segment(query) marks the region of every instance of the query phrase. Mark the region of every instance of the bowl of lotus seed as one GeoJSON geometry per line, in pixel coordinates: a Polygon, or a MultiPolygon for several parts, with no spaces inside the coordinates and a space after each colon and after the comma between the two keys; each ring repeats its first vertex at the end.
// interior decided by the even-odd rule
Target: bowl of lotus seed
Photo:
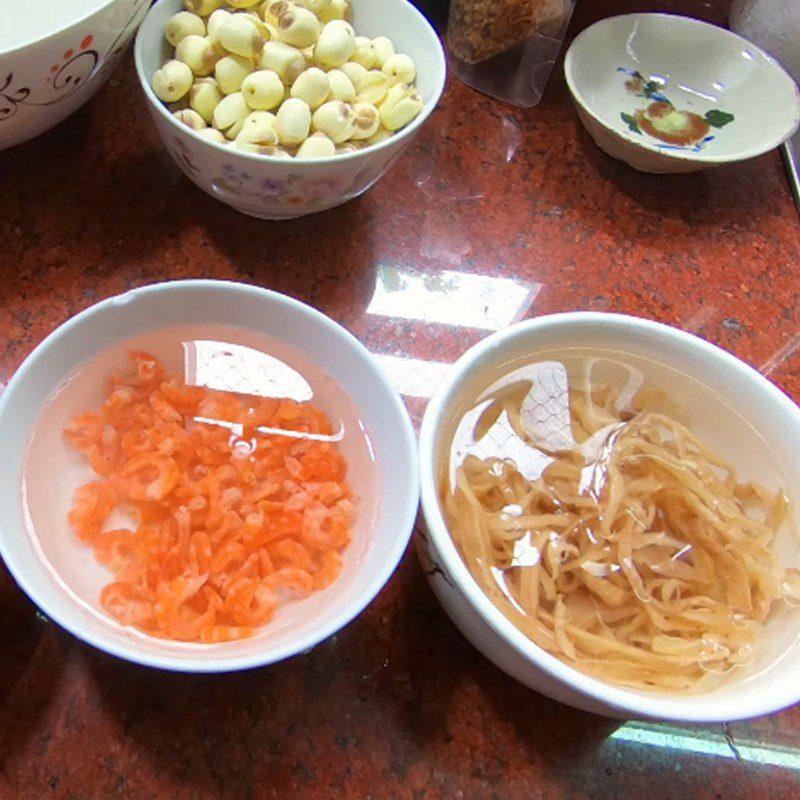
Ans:
{"type": "Polygon", "coordinates": [[[135,44],[136,69],[158,132],[177,165],[200,189],[244,214],[264,219],[290,219],[335,207],[365,192],[389,170],[419,131],[441,97],[446,71],[444,54],[438,36],[418,10],[406,0],[158,0],[141,25],[135,44]]]}

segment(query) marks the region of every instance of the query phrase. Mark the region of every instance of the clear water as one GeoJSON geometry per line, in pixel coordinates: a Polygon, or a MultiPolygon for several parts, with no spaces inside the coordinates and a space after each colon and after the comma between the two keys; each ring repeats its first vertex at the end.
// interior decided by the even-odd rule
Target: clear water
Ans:
{"type": "MultiPolygon", "coordinates": [[[[80,542],[66,521],[75,488],[96,477],[82,455],[65,444],[62,430],[77,413],[97,410],[107,395],[107,378],[112,374],[127,374],[131,369],[128,350],[145,350],[159,359],[167,376],[181,376],[188,384],[255,397],[286,398],[301,402],[311,402],[327,414],[334,432],[332,438],[348,461],[348,478],[357,499],[353,543],[345,550],[345,577],[349,562],[361,561],[370,544],[368,534],[378,506],[374,483],[375,457],[366,427],[352,401],[318,364],[285,344],[246,330],[222,326],[201,326],[169,327],[107,347],[73,373],[42,408],[27,449],[21,481],[21,500],[28,531],[39,554],[64,592],[91,612],[103,614],[99,606],[99,591],[114,575],[95,562],[92,550],[80,542]]],[[[240,457],[249,457],[256,442],[241,427],[225,419],[197,419],[199,423],[221,425],[230,431],[230,445],[240,457]]],[[[304,435],[270,428],[261,432],[296,437],[304,435]]],[[[108,525],[115,527],[125,526],[130,520],[113,516],[108,525]]],[[[280,615],[273,625],[282,625],[280,615]]]]}
{"type": "MultiPolygon", "coordinates": [[[[451,429],[442,437],[439,465],[441,491],[453,492],[457,468],[470,456],[511,461],[526,479],[535,482],[554,459],[554,451],[575,451],[585,458],[580,493],[597,500],[601,496],[606,473],[603,466],[609,449],[613,449],[614,430],[581,443],[575,441],[569,399],[574,388],[607,384],[619,390],[618,408],[622,419],[632,415],[632,401],[641,391],[654,399],[647,407],[667,414],[688,427],[711,451],[735,467],[739,481],[756,481],[772,492],[784,491],[791,501],[791,514],[775,539],[775,552],[794,577],[800,562],[800,533],[797,516],[796,475],[787,474],[781,461],[758,430],[723,395],[681,370],[633,353],[591,348],[562,348],[556,351],[533,352],[499,364],[480,374],[464,390],[452,417],[451,429]],[[522,400],[521,415],[526,435],[522,438],[511,424],[506,411],[497,416],[494,397],[507,392],[522,400]]],[[[761,646],[748,674],[753,675],[781,659],[798,637],[798,614],[789,604],[777,603],[767,625],[773,636],[761,646]]],[[[538,563],[541,554],[525,537],[514,545],[514,557],[510,571],[538,563]]],[[[501,569],[494,572],[500,589],[508,598],[501,569]]],[[[524,509],[507,506],[503,511],[510,516],[521,515],[524,509]]],[[[689,558],[691,548],[675,553],[675,560],[689,558]]]]}

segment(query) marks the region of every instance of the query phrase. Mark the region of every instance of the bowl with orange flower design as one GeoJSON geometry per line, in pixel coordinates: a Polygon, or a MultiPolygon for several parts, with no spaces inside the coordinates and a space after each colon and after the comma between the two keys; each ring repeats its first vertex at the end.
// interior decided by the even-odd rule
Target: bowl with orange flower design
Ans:
{"type": "Polygon", "coordinates": [[[800,125],[800,93],[794,81],[774,58],[731,31],[695,19],[668,14],[631,14],[604,19],[579,34],[569,49],[565,62],[566,79],[580,118],[597,145],[607,153],[642,171],[656,173],[689,172],[756,157],[784,143],[800,125]]]}
{"type": "Polygon", "coordinates": [[[0,150],[22,143],[53,127],[86,102],[103,85],[135,33],[149,6],[148,0],[73,0],[69,2],[51,3],[38,0],[28,3],[0,3],[0,150]]]}

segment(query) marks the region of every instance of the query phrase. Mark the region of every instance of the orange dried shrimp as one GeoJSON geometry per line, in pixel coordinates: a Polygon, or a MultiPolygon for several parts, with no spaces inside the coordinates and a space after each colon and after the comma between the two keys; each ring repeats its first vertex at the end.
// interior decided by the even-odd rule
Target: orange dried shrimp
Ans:
{"type": "Polygon", "coordinates": [[[155,636],[184,641],[213,643],[245,638],[270,621],[281,603],[325,588],[336,580],[342,568],[341,551],[349,544],[353,502],[346,478],[347,464],[333,439],[330,420],[312,404],[239,395],[190,386],[177,378],[166,378],[158,361],[148,353],[132,352],[135,369],[131,375],[111,377],[109,394],[99,413],[87,412],[74,417],[65,430],[66,443],[82,452],[99,478],[77,489],[68,520],[81,540],[91,545],[97,561],[113,570],[116,579],[101,591],[101,605],[114,619],[155,636]],[[136,522],[130,528],[108,529],[108,520],[119,509],[136,522]],[[263,429],[292,431],[301,435],[265,433],[263,429]]]}

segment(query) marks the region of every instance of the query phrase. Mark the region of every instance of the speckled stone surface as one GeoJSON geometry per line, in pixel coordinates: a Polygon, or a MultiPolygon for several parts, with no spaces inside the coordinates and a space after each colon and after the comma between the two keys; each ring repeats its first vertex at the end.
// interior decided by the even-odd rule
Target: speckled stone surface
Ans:
{"type": "MultiPolygon", "coordinates": [[[[379,354],[436,365],[449,364],[487,329],[369,313],[380,269],[400,271],[433,285],[444,270],[510,280],[528,289],[519,317],[576,309],[621,310],[679,325],[721,345],[760,368],[797,400],[800,390],[800,223],[778,153],[692,177],[642,176],[602,155],[579,126],[558,69],[541,107],[524,112],[493,102],[451,80],[440,108],[406,157],[370,193],[340,209],[294,222],[263,223],[239,215],[194,189],[171,162],[151,129],[129,59],[90,104],[48,136],[0,156],[0,383],[50,330],[91,303],[130,287],[169,278],[204,276],[251,282],[300,297],[342,322],[379,354]]],[[[215,678],[171,675],[126,665],[89,648],[40,617],[0,565],[0,800],[173,799],[523,800],[554,798],[787,798],[800,796],[800,709],[744,724],[684,730],[669,726],[631,728],[562,707],[517,685],[476,653],[441,612],[411,551],[387,587],[362,617],[312,653],[268,669],[215,678]]],[[[601,16],[625,10],[675,10],[724,21],[726,2],[581,2],[570,35],[601,16]]],[[[418,417],[425,398],[411,396],[408,405],[418,417]]]]}

